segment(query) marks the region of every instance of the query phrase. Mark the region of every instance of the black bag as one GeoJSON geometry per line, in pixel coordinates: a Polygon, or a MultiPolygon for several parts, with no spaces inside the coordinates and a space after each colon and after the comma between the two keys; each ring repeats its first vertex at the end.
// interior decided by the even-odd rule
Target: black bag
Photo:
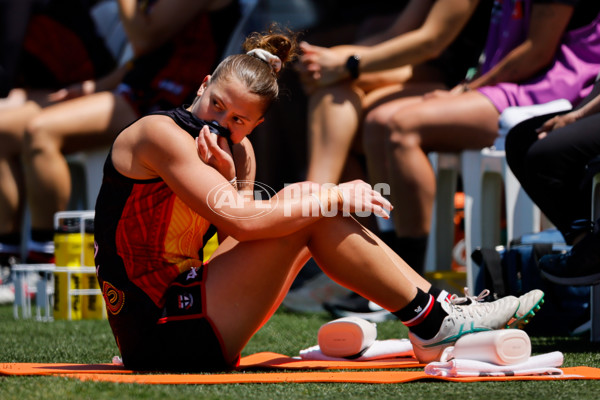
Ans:
{"type": "Polygon", "coordinates": [[[485,289],[489,289],[491,293],[485,300],[491,301],[508,295],[519,296],[533,289],[540,289],[545,292],[544,303],[536,315],[525,328],[528,334],[542,336],[582,334],[582,326],[590,321],[590,286],[575,286],[559,285],[544,279],[538,266],[538,261],[543,255],[567,251],[569,247],[565,245],[562,235],[555,229],[549,229],[539,233],[526,235],[512,241],[507,249],[501,247],[496,249],[486,248],[478,248],[471,254],[472,259],[480,268],[475,284],[476,295],[485,289]]]}

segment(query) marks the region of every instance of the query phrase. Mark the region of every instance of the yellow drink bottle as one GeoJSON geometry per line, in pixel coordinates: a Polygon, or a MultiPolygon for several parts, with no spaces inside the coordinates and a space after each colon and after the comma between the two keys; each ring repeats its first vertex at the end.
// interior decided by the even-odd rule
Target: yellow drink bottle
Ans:
{"type": "MultiPolygon", "coordinates": [[[[69,217],[60,219],[54,236],[55,250],[55,263],[56,267],[81,267],[82,245],[81,222],[78,217],[69,217]]],[[[55,289],[54,304],[54,319],[69,319],[68,293],[69,287],[72,289],[81,289],[81,274],[77,273],[71,273],[69,280],[67,272],[54,272],[55,289]]],[[[71,319],[81,319],[82,314],[81,303],[81,296],[75,295],[71,297],[71,319]]]]}

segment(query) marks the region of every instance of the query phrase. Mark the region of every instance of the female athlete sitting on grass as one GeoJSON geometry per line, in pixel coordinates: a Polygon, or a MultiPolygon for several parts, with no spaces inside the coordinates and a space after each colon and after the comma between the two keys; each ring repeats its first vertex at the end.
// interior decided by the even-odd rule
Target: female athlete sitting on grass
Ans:
{"type": "Polygon", "coordinates": [[[415,351],[421,361],[432,361],[459,336],[473,331],[505,328],[513,318],[524,319],[542,298],[538,296],[507,297],[491,303],[472,302],[464,307],[450,302],[441,290],[432,287],[374,235],[348,214],[361,210],[385,216],[392,209],[388,201],[361,180],[328,187],[307,182],[291,184],[268,200],[255,200],[236,192],[236,171],[246,178],[253,178],[253,157],[247,137],[262,121],[270,103],[278,97],[277,77],[282,65],[291,60],[296,52],[296,36],[273,27],[267,33],[250,35],[243,46],[248,53],[228,57],[202,83],[193,104],[143,117],[123,130],[115,140],[104,168],[104,180],[96,205],[97,274],[107,306],[109,320],[126,368],[140,370],[187,371],[224,370],[234,368],[246,343],[274,313],[300,269],[311,255],[332,279],[395,313],[408,328],[415,351]],[[204,265],[199,253],[215,228],[222,242],[204,265]]]}

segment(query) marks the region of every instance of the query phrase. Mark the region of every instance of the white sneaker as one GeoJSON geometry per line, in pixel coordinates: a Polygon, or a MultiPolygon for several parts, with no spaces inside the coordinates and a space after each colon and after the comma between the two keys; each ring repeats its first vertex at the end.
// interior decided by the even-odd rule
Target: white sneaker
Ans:
{"type": "Polygon", "coordinates": [[[544,302],[544,292],[538,289],[534,289],[523,295],[518,298],[520,305],[514,320],[510,321],[509,328],[514,328],[523,329],[525,325],[529,323],[544,302]]]}
{"type": "MultiPolygon", "coordinates": [[[[508,328],[512,328],[523,329],[525,325],[529,323],[544,302],[544,292],[538,289],[534,289],[518,298],[520,305],[513,320],[509,321],[508,328]]],[[[472,303],[482,302],[485,297],[491,292],[487,289],[485,289],[477,296],[470,296],[469,293],[468,288],[464,287],[465,297],[460,297],[454,294],[451,298],[451,303],[458,305],[465,303],[471,304],[472,303]]]]}
{"type": "Polygon", "coordinates": [[[506,328],[508,323],[515,315],[519,307],[519,300],[513,296],[508,296],[493,302],[473,302],[468,305],[460,305],[444,302],[439,303],[449,315],[444,320],[437,334],[429,340],[422,339],[410,331],[409,338],[413,346],[413,350],[418,360],[422,363],[427,363],[439,360],[442,353],[445,348],[454,344],[458,338],[466,334],[484,331],[506,328]]]}
{"type": "Polygon", "coordinates": [[[460,296],[453,294],[450,299],[450,303],[457,305],[468,305],[474,303],[482,302],[490,293],[489,289],[484,289],[479,295],[475,296],[470,295],[468,287],[464,287],[464,291],[465,295],[464,296],[460,296]]]}

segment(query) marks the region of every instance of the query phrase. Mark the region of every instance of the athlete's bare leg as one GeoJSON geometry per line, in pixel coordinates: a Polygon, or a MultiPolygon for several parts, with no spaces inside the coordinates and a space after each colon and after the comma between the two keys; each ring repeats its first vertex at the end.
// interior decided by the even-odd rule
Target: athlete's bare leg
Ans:
{"type": "Polygon", "coordinates": [[[324,272],[335,281],[392,311],[400,310],[416,295],[417,287],[427,292],[431,285],[419,275],[373,234],[352,218],[339,216],[331,218],[322,218],[310,226],[286,237],[238,243],[230,237],[219,247],[209,262],[206,283],[208,316],[212,319],[224,341],[228,359],[233,361],[253,335],[270,317],[280,304],[298,272],[307,260],[312,255],[324,272]]]}

